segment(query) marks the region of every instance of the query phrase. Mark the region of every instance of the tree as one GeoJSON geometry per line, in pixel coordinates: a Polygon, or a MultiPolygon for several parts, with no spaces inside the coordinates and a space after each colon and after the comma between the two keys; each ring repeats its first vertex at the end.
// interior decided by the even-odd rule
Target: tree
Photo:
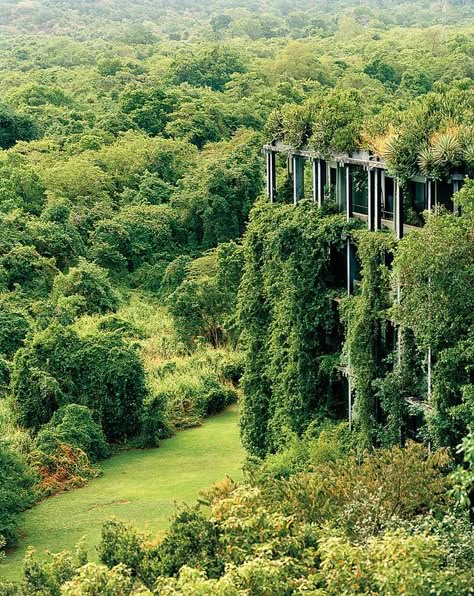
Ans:
{"type": "Polygon", "coordinates": [[[43,296],[49,293],[52,287],[54,278],[58,272],[55,266],[53,259],[48,259],[42,256],[31,246],[25,246],[18,244],[6,254],[0,257],[0,270],[4,268],[6,285],[9,290],[13,290],[18,286],[24,291],[34,296],[43,296]]]}
{"type": "Polygon", "coordinates": [[[230,80],[232,74],[238,72],[244,72],[246,69],[242,56],[231,48],[223,45],[216,45],[209,47],[205,47],[199,51],[194,53],[184,53],[178,56],[172,63],[170,69],[172,82],[177,85],[186,82],[195,87],[209,87],[214,90],[221,91],[224,89],[224,85],[230,80]]]}
{"type": "Polygon", "coordinates": [[[108,276],[108,272],[104,269],[93,263],[88,262],[84,259],[80,259],[79,264],[69,270],[67,274],[59,274],[54,281],[52,296],[53,301],[57,302],[63,297],[78,296],[83,298],[83,310],[89,314],[100,313],[105,313],[109,311],[114,311],[118,308],[119,300],[108,276]]]}
{"type": "Polygon", "coordinates": [[[186,218],[187,227],[194,233],[197,242],[209,248],[223,242],[239,237],[243,231],[252,205],[262,188],[260,149],[260,141],[258,135],[248,130],[243,129],[238,131],[230,141],[224,141],[209,147],[203,154],[198,168],[184,178],[181,186],[182,190],[172,197],[171,205],[181,210],[186,218]]]}
{"type": "Polygon", "coordinates": [[[120,106],[123,112],[128,115],[139,128],[152,135],[160,134],[164,131],[166,123],[169,121],[169,115],[173,108],[173,104],[165,88],[160,86],[148,87],[142,85],[126,88],[120,99],[120,106]]]}
{"type": "Polygon", "coordinates": [[[457,215],[443,212],[429,216],[424,227],[406,236],[400,243],[393,265],[396,280],[402,288],[400,304],[393,309],[396,322],[412,330],[418,346],[426,355],[430,350],[433,367],[432,387],[430,387],[432,412],[428,417],[428,425],[432,439],[438,444],[455,446],[466,434],[473,421],[472,398],[472,359],[474,351],[474,285],[473,246],[474,182],[468,181],[465,187],[457,196],[462,206],[462,215],[457,215]]]}
{"type": "Polygon", "coordinates": [[[375,59],[364,67],[364,73],[368,74],[371,77],[376,79],[385,84],[393,85],[397,85],[397,75],[395,69],[390,64],[386,63],[381,57],[375,59]]]}
{"type": "Polygon", "coordinates": [[[93,413],[94,419],[100,423],[109,441],[118,442],[139,432],[141,407],[147,394],[143,364],[137,352],[119,334],[101,333],[80,337],[73,329],[54,324],[45,330],[37,333],[15,357],[12,378],[12,392],[18,406],[20,422],[26,427],[37,430],[51,419],[55,411],[62,406],[75,403],[88,407],[93,413]]]}
{"type": "Polygon", "coordinates": [[[36,138],[38,132],[36,126],[31,120],[24,116],[16,114],[11,108],[4,104],[0,103],[0,149],[7,149],[13,146],[18,141],[28,141],[36,138]]]}

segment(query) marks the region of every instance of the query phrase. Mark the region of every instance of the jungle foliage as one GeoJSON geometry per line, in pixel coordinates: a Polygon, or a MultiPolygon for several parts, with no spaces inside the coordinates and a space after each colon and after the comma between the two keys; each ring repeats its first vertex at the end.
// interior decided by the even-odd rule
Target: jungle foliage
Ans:
{"type": "MultiPolygon", "coordinates": [[[[287,206],[285,191],[273,207],[258,199],[264,189],[262,143],[278,141],[328,154],[364,150],[382,158],[403,184],[416,172],[440,180],[452,173],[473,177],[474,10],[468,0],[452,0],[442,9],[430,0],[303,0],[299,3],[235,0],[145,2],[42,0],[28,3],[12,0],[2,6],[0,25],[0,548],[14,544],[19,513],[40,498],[82,485],[101,472],[96,463],[120,446],[149,447],[237,401],[242,376],[242,438],[253,459],[247,483],[237,487],[228,480],[206,499],[212,515],[193,509],[181,511],[162,542],[153,542],[131,527],[112,521],[104,530],[99,564],[88,563],[84,553],[56,555],[44,564],[28,554],[22,586],[1,585],[4,594],[252,593],[398,593],[401,584],[408,593],[467,593],[472,558],[472,526],[455,501],[469,508],[472,493],[473,357],[472,181],[456,196],[457,216],[440,211],[427,216],[426,226],[396,243],[388,233],[366,234],[356,220],[345,221],[328,199],[321,210],[308,201],[287,206]],[[357,256],[360,273],[354,296],[346,298],[344,267],[348,242],[357,256]],[[352,433],[333,422],[348,418],[344,367],[349,371],[355,398],[352,433]],[[446,450],[461,444],[456,467],[446,450]],[[432,385],[425,382],[429,353],[432,385]],[[400,328],[395,351],[392,324],[400,328]],[[421,444],[429,442],[435,451],[428,455],[421,444]]],[[[278,163],[279,186],[289,191],[291,182],[283,163],[278,163]]]]}

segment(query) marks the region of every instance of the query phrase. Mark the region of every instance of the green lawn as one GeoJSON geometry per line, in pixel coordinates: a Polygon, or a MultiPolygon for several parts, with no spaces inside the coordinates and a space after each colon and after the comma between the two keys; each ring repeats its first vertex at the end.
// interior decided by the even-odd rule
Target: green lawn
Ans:
{"type": "Polygon", "coordinates": [[[135,522],[140,528],[148,528],[153,534],[164,529],[176,506],[184,502],[192,503],[202,489],[228,475],[235,479],[240,477],[244,453],[239,440],[237,407],[233,406],[221,414],[209,419],[199,428],[184,431],[163,442],[158,449],[126,451],[104,462],[102,466],[104,474],[83,488],[48,499],[24,514],[21,521],[22,537],[20,546],[8,555],[5,564],[0,566],[0,574],[8,579],[17,579],[21,570],[21,563],[26,549],[30,544],[40,551],[48,550],[55,552],[72,548],[85,535],[91,558],[95,557],[95,547],[99,538],[102,523],[112,515],[135,522]]]}

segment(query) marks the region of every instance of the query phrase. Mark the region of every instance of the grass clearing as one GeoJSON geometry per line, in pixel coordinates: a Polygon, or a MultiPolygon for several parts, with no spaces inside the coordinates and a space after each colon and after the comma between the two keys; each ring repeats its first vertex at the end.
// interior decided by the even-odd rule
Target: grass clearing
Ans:
{"type": "Polygon", "coordinates": [[[102,523],[112,515],[131,521],[141,528],[147,528],[154,534],[165,529],[177,505],[184,502],[191,503],[195,501],[200,491],[228,475],[235,479],[240,477],[244,455],[239,436],[237,406],[232,406],[224,412],[206,420],[203,426],[181,432],[164,442],[156,449],[126,451],[102,463],[103,476],[90,482],[86,487],[48,499],[23,514],[21,521],[22,536],[19,547],[8,554],[6,561],[0,568],[0,575],[8,579],[19,579],[22,562],[27,546],[33,546],[40,552],[47,550],[54,552],[73,548],[82,537],[86,535],[86,542],[92,561],[96,558],[94,545],[98,544],[102,523]]]}

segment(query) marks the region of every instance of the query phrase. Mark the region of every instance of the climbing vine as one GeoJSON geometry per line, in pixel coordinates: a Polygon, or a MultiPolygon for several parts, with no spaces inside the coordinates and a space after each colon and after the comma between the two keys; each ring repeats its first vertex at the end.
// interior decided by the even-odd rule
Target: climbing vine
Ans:
{"type": "Polygon", "coordinates": [[[380,420],[375,393],[374,381],[383,374],[383,353],[385,348],[381,339],[385,334],[388,324],[387,310],[390,306],[389,295],[390,285],[389,270],[386,263],[386,258],[394,250],[394,238],[387,232],[370,232],[365,230],[355,232],[354,237],[361,266],[361,281],[356,293],[341,303],[341,311],[346,327],[346,334],[344,346],[344,358],[355,396],[354,411],[354,425],[360,433],[363,444],[370,447],[375,440],[377,427],[380,420]]]}
{"type": "Polygon", "coordinates": [[[251,452],[259,455],[280,450],[290,435],[302,433],[316,417],[335,415],[342,406],[336,387],[338,380],[337,368],[342,338],[336,299],[344,292],[345,278],[343,252],[350,229],[358,224],[346,222],[344,216],[339,214],[324,215],[313,203],[303,202],[296,207],[285,205],[260,205],[253,211],[250,225],[244,240],[244,273],[239,295],[239,315],[242,337],[247,356],[246,371],[243,382],[245,396],[242,408],[242,433],[244,442],[251,452]]]}

